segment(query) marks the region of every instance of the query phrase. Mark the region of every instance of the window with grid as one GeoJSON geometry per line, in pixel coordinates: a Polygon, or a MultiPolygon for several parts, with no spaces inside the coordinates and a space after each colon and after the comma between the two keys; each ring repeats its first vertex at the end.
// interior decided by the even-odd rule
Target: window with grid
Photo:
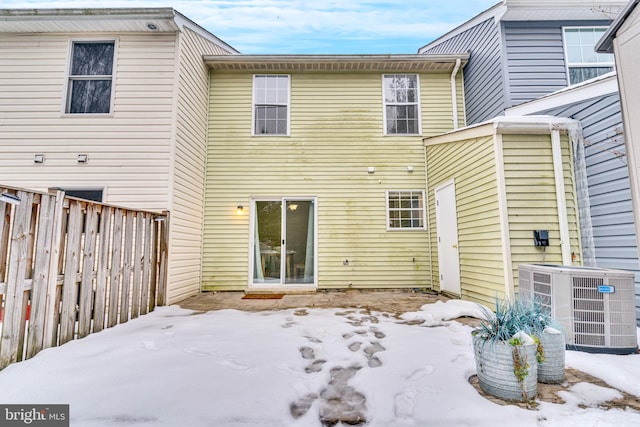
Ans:
{"type": "Polygon", "coordinates": [[[569,84],[573,85],[612,71],[614,64],[614,59],[612,54],[595,53],[595,45],[605,32],[606,28],[597,28],[564,28],[565,55],[567,64],[569,84]]]}
{"type": "Polygon", "coordinates": [[[288,135],[289,93],[289,75],[254,75],[254,135],[288,135]]]}
{"type": "Polygon", "coordinates": [[[387,135],[402,134],[415,135],[420,133],[419,124],[419,102],[418,79],[418,75],[399,74],[383,75],[385,115],[385,131],[387,135]]]}
{"type": "Polygon", "coordinates": [[[424,195],[424,191],[387,191],[388,217],[388,229],[425,229],[425,216],[424,195]]]}
{"type": "Polygon", "coordinates": [[[115,41],[91,41],[89,42],[73,42],[72,46],[68,85],[68,91],[65,113],[74,114],[111,113],[113,70],[115,41]]]}

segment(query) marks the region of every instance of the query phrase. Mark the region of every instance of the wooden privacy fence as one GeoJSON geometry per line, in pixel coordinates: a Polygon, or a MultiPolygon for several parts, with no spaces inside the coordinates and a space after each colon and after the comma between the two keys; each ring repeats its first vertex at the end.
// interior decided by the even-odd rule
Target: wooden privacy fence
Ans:
{"type": "Polygon", "coordinates": [[[158,213],[122,208],[65,196],[63,190],[50,194],[0,186],[0,370],[14,362],[32,357],[44,348],[56,346],[129,320],[153,310],[155,306],[165,304],[167,273],[167,245],[169,221],[168,212],[158,213]]]}

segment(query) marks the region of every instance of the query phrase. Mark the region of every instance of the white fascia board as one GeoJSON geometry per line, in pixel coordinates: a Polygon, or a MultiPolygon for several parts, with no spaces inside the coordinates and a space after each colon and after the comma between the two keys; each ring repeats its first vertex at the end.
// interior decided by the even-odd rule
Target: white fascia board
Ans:
{"type": "Polygon", "coordinates": [[[529,133],[534,134],[550,134],[552,130],[571,130],[577,128],[580,123],[576,120],[567,118],[541,115],[533,115],[529,116],[512,116],[510,117],[500,116],[488,121],[445,133],[437,136],[429,137],[423,139],[425,146],[430,146],[439,144],[448,143],[499,134],[529,133]]]}
{"type": "Polygon", "coordinates": [[[615,71],[598,78],[584,82],[580,84],[563,89],[537,99],[504,110],[506,116],[524,116],[529,115],[593,98],[609,95],[618,92],[618,85],[615,71]]]}

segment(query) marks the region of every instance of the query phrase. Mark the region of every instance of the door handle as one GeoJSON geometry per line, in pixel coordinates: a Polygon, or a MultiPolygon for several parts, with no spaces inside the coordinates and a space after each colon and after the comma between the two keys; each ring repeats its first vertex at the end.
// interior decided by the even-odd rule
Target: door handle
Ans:
{"type": "Polygon", "coordinates": [[[458,247],[458,245],[457,244],[453,244],[452,247],[452,248],[457,249],[458,247]]]}

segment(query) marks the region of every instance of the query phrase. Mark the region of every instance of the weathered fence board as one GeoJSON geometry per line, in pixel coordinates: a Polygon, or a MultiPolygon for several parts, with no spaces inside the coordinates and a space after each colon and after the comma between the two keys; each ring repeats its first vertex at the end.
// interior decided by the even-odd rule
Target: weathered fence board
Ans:
{"type": "Polygon", "coordinates": [[[107,284],[109,276],[109,265],[111,226],[111,219],[113,212],[113,208],[107,206],[103,208],[100,220],[100,251],[98,257],[97,276],[95,296],[94,319],[93,331],[98,332],[104,329],[105,323],[105,309],[107,302],[107,284]]]}
{"type": "Polygon", "coordinates": [[[55,197],[47,195],[41,195],[38,229],[38,237],[36,245],[35,265],[33,275],[31,299],[31,305],[32,313],[29,320],[27,351],[26,357],[29,358],[33,356],[43,348],[45,332],[45,314],[47,298],[47,283],[49,276],[49,272],[51,257],[55,207],[55,197]]]}
{"type": "Polygon", "coordinates": [[[93,305],[93,296],[94,288],[93,283],[95,275],[94,267],[95,265],[95,253],[97,241],[98,223],[98,216],[99,206],[92,204],[88,204],[86,210],[85,223],[83,263],[82,266],[82,279],[80,283],[78,333],[79,338],[85,337],[91,333],[91,328],[93,305]]]}
{"type": "Polygon", "coordinates": [[[24,335],[24,323],[23,302],[25,292],[22,285],[26,279],[26,273],[27,269],[26,262],[28,250],[28,235],[31,222],[31,215],[33,194],[20,191],[17,195],[23,202],[17,205],[13,223],[9,251],[9,261],[7,272],[4,307],[4,315],[2,333],[0,344],[0,366],[2,367],[22,359],[21,352],[24,335]]]}
{"type": "Polygon", "coordinates": [[[108,327],[111,327],[117,324],[118,320],[117,316],[118,312],[118,306],[120,286],[121,270],[121,260],[122,256],[121,249],[122,245],[123,221],[123,210],[115,210],[113,230],[113,246],[111,258],[112,262],[111,267],[108,314],[108,327]]]}
{"type": "Polygon", "coordinates": [[[165,300],[166,280],[168,212],[158,213],[134,210],[66,197],[63,191],[50,194],[0,186],[0,360],[0,370],[11,363],[32,357],[44,348],[63,344],[147,313],[157,305],[163,305],[165,300]]]}

